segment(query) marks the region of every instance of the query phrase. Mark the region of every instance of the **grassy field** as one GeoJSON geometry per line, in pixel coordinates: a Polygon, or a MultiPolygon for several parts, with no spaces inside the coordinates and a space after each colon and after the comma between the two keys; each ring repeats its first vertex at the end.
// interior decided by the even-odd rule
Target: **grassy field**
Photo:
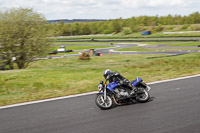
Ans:
{"type": "MultiPolygon", "coordinates": [[[[155,42],[130,42],[125,41],[121,42],[112,42],[113,44],[124,43],[134,43],[139,44],[137,43],[143,44],[154,45],[165,44],[169,44],[171,47],[171,45],[174,46],[196,46],[200,44],[200,42],[196,42],[190,41],[186,42],[180,41],[171,41],[155,42]]],[[[59,44],[59,46],[53,46],[55,50],[55,47],[58,48],[62,45],[69,44],[99,44],[100,45],[96,47],[102,47],[100,48],[106,47],[110,47],[110,46],[112,47],[111,43],[109,42],[54,42],[55,44],[59,44]],[[101,44],[105,44],[109,46],[107,46],[103,45],[101,44]]],[[[73,48],[73,46],[68,46],[70,47],[66,49],[73,48]]],[[[80,47],[79,46],[82,46],[80,45],[79,45],[78,47],[78,49],[82,48],[80,47]]],[[[88,46],[86,47],[90,47],[92,46],[88,46]]],[[[75,46],[76,48],[76,45],[74,45],[75,46]]]]}
{"type": "MultiPolygon", "coordinates": [[[[171,41],[167,41],[163,42],[116,42],[112,44],[117,45],[119,43],[128,43],[143,44],[152,45],[167,44],[169,44],[165,46],[173,47],[177,47],[177,48],[177,49],[150,49],[139,47],[141,46],[135,47],[119,49],[116,49],[116,51],[142,51],[140,52],[148,51],[146,52],[151,51],[163,51],[163,50],[167,51],[171,51],[186,50],[196,50],[200,49],[200,48],[196,47],[198,48],[178,48],[179,47],[186,46],[195,46],[200,45],[200,42],[187,42],[171,41]]],[[[113,47],[113,46],[109,44],[111,43],[106,43],[107,44],[109,45],[107,46],[102,45],[96,46],[89,46],[73,45],[75,46],[71,45],[67,45],[66,48],[69,49],[77,50],[88,49],[95,48],[93,49],[100,48],[104,48],[113,47]]],[[[51,47],[51,51],[55,51],[54,50],[59,48],[61,46],[57,46],[53,45],[51,47]]],[[[85,43],[79,42],[79,44],[92,44],[92,42],[83,42],[85,43]]],[[[63,44],[74,44],[69,42],[68,42],[64,42],[61,44],[65,45],[63,44]]],[[[77,54],[77,52],[69,52],[71,53],[66,53],[69,54],[77,54]]],[[[102,42],[98,42],[98,44],[106,44],[102,42]]],[[[59,55],[63,55],[65,54],[61,54],[59,55]]],[[[78,44],[76,43],[78,42],[74,43],[75,44],[78,44]]]]}
{"type": "Polygon", "coordinates": [[[110,45],[110,42],[60,42],[54,41],[56,42],[49,42],[52,44],[57,44],[61,45],[66,44],[106,44],[110,45]]]}
{"type": "Polygon", "coordinates": [[[104,70],[109,68],[114,71],[118,71],[124,76],[130,80],[135,79],[136,76],[143,78],[145,82],[148,82],[166,79],[184,76],[188,75],[199,74],[200,72],[200,54],[198,53],[189,54],[176,56],[154,55],[107,55],[99,57],[93,57],[89,60],[79,60],[78,57],[65,58],[55,59],[43,60],[32,62],[28,68],[24,70],[20,70],[0,71],[0,105],[5,105],[49,98],[68,95],[81,93],[93,91],[97,91],[97,86],[100,80],[104,80],[102,74],[104,70]]]}
{"type": "MultiPolygon", "coordinates": [[[[178,37],[180,36],[200,36],[200,33],[187,33],[177,34],[179,33],[175,34],[163,34],[163,32],[154,33],[150,35],[141,35],[141,32],[136,32],[138,33],[127,34],[129,35],[124,35],[120,33],[111,35],[97,35],[99,36],[95,35],[81,36],[62,37],[60,38],[52,38],[53,41],[53,39],[56,40],[77,40],[82,39],[91,40],[92,38],[95,39],[102,39],[100,38],[109,39],[115,37],[119,38],[122,37],[143,37],[141,38],[146,37],[164,37],[175,38],[173,37],[177,38],[178,35],[178,37]]],[[[194,37],[196,38],[198,37],[194,37]]]]}
{"type": "MultiPolygon", "coordinates": [[[[79,50],[90,49],[94,49],[103,48],[114,47],[108,44],[108,46],[102,45],[98,45],[100,46],[96,45],[92,46],[86,45],[82,46],[84,45],[68,45],[66,46],[66,50],[79,50]]],[[[59,47],[63,45],[50,45],[49,48],[49,52],[53,51],[57,51],[58,48],[61,48],[59,47]]],[[[80,52],[76,51],[72,51],[74,52],[60,53],[55,54],[58,55],[64,55],[73,54],[77,54],[80,52]]]]}
{"type": "Polygon", "coordinates": [[[190,42],[186,43],[178,43],[166,45],[172,47],[176,47],[189,46],[196,46],[200,45],[200,42],[190,42]]]}
{"type": "MultiPolygon", "coordinates": [[[[98,45],[100,46],[96,45],[92,46],[93,45],[69,45],[65,46],[66,50],[76,50],[91,49],[103,48],[114,47],[110,45],[107,46],[103,45],[98,45]]],[[[50,51],[54,51],[58,49],[59,48],[61,48],[59,47],[63,45],[50,45],[50,49],[49,47],[50,51]]],[[[67,44],[69,43],[64,43],[67,44]]]]}
{"type": "Polygon", "coordinates": [[[114,51],[130,51],[145,52],[160,51],[172,51],[187,50],[200,50],[200,48],[184,48],[170,49],[150,49],[139,47],[131,47],[129,48],[117,49],[114,51]]]}
{"type": "Polygon", "coordinates": [[[134,43],[139,43],[151,45],[152,45],[167,44],[169,44],[165,46],[197,46],[200,42],[188,42],[174,41],[164,41],[162,42],[136,42],[134,43]]]}
{"type": "Polygon", "coordinates": [[[200,50],[200,48],[199,47],[195,48],[183,48],[186,46],[195,46],[200,45],[200,42],[143,42],[139,44],[155,45],[164,44],[169,44],[164,46],[167,47],[169,47],[169,49],[152,49],[140,47],[140,46],[128,48],[118,49],[115,50],[117,51],[138,51],[143,52],[148,51],[146,52],[153,51],[172,51],[187,50],[200,50]],[[175,49],[170,49],[170,47],[178,47],[175,49]]]}

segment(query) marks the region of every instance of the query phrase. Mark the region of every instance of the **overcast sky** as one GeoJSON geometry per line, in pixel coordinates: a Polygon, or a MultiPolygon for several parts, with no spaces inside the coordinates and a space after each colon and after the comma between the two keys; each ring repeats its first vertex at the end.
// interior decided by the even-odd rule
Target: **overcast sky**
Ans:
{"type": "Polygon", "coordinates": [[[107,19],[126,18],[130,18],[134,16],[139,16],[143,15],[154,16],[156,15],[161,16],[165,16],[169,14],[176,15],[176,14],[181,15],[187,15],[197,11],[200,12],[200,0],[0,0],[0,9],[3,10],[14,7],[33,8],[37,12],[43,14],[48,20],[57,19],[107,19]]]}

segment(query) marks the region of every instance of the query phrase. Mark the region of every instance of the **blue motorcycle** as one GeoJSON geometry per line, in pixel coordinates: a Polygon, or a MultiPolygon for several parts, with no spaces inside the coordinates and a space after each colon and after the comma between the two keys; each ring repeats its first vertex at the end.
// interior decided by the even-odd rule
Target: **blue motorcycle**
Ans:
{"type": "Polygon", "coordinates": [[[109,109],[116,105],[122,105],[127,104],[131,102],[136,101],[139,103],[144,103],[150,100],[150,96],[149,92],[151,88],[146,84],[145,84],[141,78],[136,78],[136,80],[133,80],[130,82],[131,84],[130,88],[126,87],[125,87],[118,82],[119,81],[112,82],[107,84],[107,81],[103,82],[103,81],[100,82],[98,86],[99,92],[96,97],[95,102],[98,107],[104,110],[107,109],[109,109]]]}

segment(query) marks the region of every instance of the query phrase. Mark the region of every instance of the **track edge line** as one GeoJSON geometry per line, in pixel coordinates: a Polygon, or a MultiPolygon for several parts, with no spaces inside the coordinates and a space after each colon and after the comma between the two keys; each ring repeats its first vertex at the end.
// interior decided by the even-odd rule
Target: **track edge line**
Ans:
{"type": "MultiPolygon", "coordinates": [[[[98,93],[98,91],[94,91],[92,92],[84,93],[80,94],[72,95],[60,97],[47,99],[34,101],[30,102],[26,102],[17,104],[2,106],[0,106],[0,109],[4,109],[8,108],[17,107],[21,106],[34,104],[39,103],[54,101],[59,100],[71,98],[83,96],[90,95],[98,93]]],[[[158,81],[147,83],[147,85],[150,85],[162,83],[173,81],[179,80],[192,78],[197,77],[199,77],[200,75],[200,74],[196,74],[198,75],[194,75],[183,77],[182,77],[171,79],[158,81]]]]}

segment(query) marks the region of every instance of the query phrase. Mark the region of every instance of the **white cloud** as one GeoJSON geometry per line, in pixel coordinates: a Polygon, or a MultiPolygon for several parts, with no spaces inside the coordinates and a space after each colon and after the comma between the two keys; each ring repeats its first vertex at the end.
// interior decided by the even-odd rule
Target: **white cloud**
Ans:
{"type": "Polygon", "coordinates": [[[128,8],[136,8],[151,7],[155,7],[159,8],[166,7],[183,6],[184,6],[188,3],[190,2],[186,0],[122,0],[121,3],[122,1],[122,5],[128,8]]]}
{"type": "Polygon", "coordinates": [[[160,7],[175,6],[182,6],[186,4],[184,1],[186,0],[172,0],[174,1],[170,0],[150,0],[149,3],[146,4],[149,6],[156,7],[160,7]]]}
{"type": "Polygon", "coordinates": [[[134,16],[145,15],[157,15],[155,14],[161,15],[174,14],[187,15],[193,12],[198,11],[200,12],[200,1],[198,0],[77,0],[79,1],[73,0],[18,0],[0,0],[0,9],[4,8],[21,7],[28,8],[32,8],[36,11],[43,14],[48,19],[61,19],[66,18],[64,19],[83,18],[117,18],[121,17],[125,18],[134,16]]]}

